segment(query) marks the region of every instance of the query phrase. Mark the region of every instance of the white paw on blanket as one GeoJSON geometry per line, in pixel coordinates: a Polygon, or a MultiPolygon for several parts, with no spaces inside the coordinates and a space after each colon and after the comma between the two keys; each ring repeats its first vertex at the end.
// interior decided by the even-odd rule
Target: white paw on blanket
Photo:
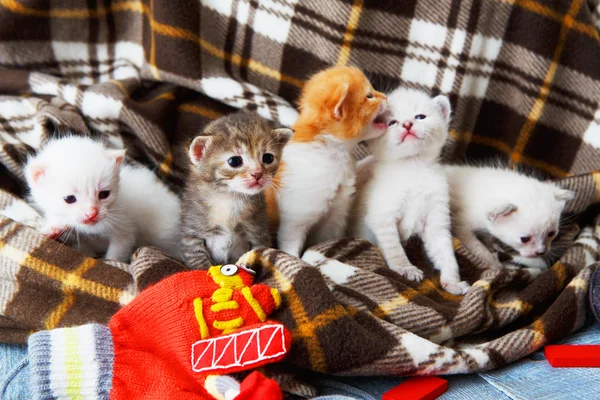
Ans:
{"type": "Polygon", "coordinates": [[[448,292],[455,295],[463,295],[467,293],[470,288],[471,287],[469,283],[465,281],[457,282],[445,282],[441,281],[441,286],[448,292]]]}
{"type": "Polygon", "coordinates": [[[423,271],[416,267],[417,266],[390,266],[392,270],[412,281],[419,282],[423,279],[424,275],[423,271]]]}

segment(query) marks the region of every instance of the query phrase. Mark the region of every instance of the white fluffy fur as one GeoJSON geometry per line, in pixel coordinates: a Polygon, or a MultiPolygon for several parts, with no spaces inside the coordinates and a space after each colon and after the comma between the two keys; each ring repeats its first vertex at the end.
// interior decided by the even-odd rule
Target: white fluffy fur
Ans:
{"type": "Polygon", "coordinates": [[[87,245],[106,249],[105,259],[128,261],[135,246],[148,245],[159,247],[171,255],[178,256],[180,210],[179,198],[172,193],[147,169],[121,165],[125,151],[107,149],[100,143],[88,138],[74,136],[51,141],[34,157],[27,160],[26,173],[32,199],[45,216],[46,222],[44,233],[50,235],[54,232],[72,232],[87,245]],[[97,210],[97,223],[83,223],[93,212],[94,206],[97,210]],[[76,196],[76,202],[68,205],[63,198],[70,195],[76,196]],[[111,191],[107,199],[100,199],[98,193],[107,190],[111,191]]]}
{"type": "Polygon", "coordinates": [[[550,251],[552,241],[558,232],[560,216],[567,200],[573,197],[572,192],[504,168],[488,167],[444,166],[450,187],[453,224],[456,235],[466,247],[483,261],[496,268],[503,266],[497,258],[474,234],[479,231],[486,231],[518,251],[522,257],[533,259],[544,255],[550,251]],[[521,238],[531,236],[529,243],[522,243],[521,238]]]}
{"type": "Polygon", "coordinates": [[[322,140],[304,143],[289,143],[284,150],[283,159],[285,163],[282,179],[284,186],[278,190],[278,201],[280,217],[280,224],[278,232],[278,244],[280,249],[292,255],[300,256],[308,237],[308,245],[344,236],[352,198],[355,191],[355,167],[351,152],[356,143],[342,142],[331,136],[327,136],[322,140]]]}
{"type": "MultiPolygon", "coordinates": [[[[389,107],[393,118],[384,136],[368,142],[375,160],[371,167],[372,176],[359,191],[357,202],[357,220],[353,234],[371,241],[379,246],[389,267],[400,274],[412,280],[419,281],[423,278],[423,272],[410,263],[401,244],[415,234],[421,237],[428,255],[436,268],[441,271],[441,284],[448,291],[455,294],[465,293],[469,287],[468,283],[460,281],[459,268],[454,254],[450,230],[449,200],[448,185],[442,169],[438,162],[439,154],[447,139],[450,116],[450,103],[446,96],[438,96],[432,99],[423,92],[400,88],[388,95],[389,107]],[[415,136],[404,136],[411,131],[415,136]]],[[[368,166],[370,161],[363,161],[363,165],[368,166]]]]}

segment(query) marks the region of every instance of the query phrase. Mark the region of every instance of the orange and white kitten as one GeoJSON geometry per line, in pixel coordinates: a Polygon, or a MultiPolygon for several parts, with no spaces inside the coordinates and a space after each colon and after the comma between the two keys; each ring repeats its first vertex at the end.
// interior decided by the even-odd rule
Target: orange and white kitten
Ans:
{"type": "Polygon", "coordinates": [[[292,255],[299,256],[306,245],[342,237],[345,232],[356,180],[355,165],[351,152],[360,141],[382,135],[387,127],[383,117],[387,104],[385,95],[374,90],[371,84],[361,71],[353,67],[332,67],[316,74],[304,85],[299,104],[300,114],[293,128],[294,134],[283,153],[283,160],[273,185],[267,192],[268,215],[271,228],[278,227],[277,236],[278,248],[292,255]]]}

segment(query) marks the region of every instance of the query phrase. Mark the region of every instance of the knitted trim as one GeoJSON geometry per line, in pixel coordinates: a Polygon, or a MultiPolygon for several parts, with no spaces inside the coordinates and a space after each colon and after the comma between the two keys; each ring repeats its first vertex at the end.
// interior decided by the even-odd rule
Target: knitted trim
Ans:
{"type": "Polygon", "coordinates": [[[97,399],[109,399],[109,394],[112,387],[114,351],[111,333],[108,327],[97,324],[90,324],[71,328],[64,328],[38,332],[30,336],[28,343],[29,347],[30,373],[30,390],[34,399],[70,399],[74,398],[97,399]]]}

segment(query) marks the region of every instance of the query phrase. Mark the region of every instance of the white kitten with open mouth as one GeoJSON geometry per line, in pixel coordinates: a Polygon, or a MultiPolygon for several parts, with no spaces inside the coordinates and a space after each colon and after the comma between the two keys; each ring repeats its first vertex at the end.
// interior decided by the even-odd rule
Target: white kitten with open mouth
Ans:
{"type": "Polygon", "coordinates": [[[389,114],[383,116],[388,119],[388,128],[383,136],[371,140],[367,143],[374,157],[370,179],[361,180],[356,205],[356,221],[353,231],[354,235],[367,239],[378,245],[389,267],[409,279],[419,282],[423,277],[423,272],[409,261],[402,246],[403,242],[416,235],[422,238],[427,254],[441,274],[440,279],[442,287],[452,294],[465,294],[470,285],[460,280],[459,268],[454,254],[450,229],[449,197],[447,180],[438,160],[442,148],[447,140],[450,117],[450,103],[446,96],[431,97],[420,91],[400,88],[388,95],[389,114]]]}

